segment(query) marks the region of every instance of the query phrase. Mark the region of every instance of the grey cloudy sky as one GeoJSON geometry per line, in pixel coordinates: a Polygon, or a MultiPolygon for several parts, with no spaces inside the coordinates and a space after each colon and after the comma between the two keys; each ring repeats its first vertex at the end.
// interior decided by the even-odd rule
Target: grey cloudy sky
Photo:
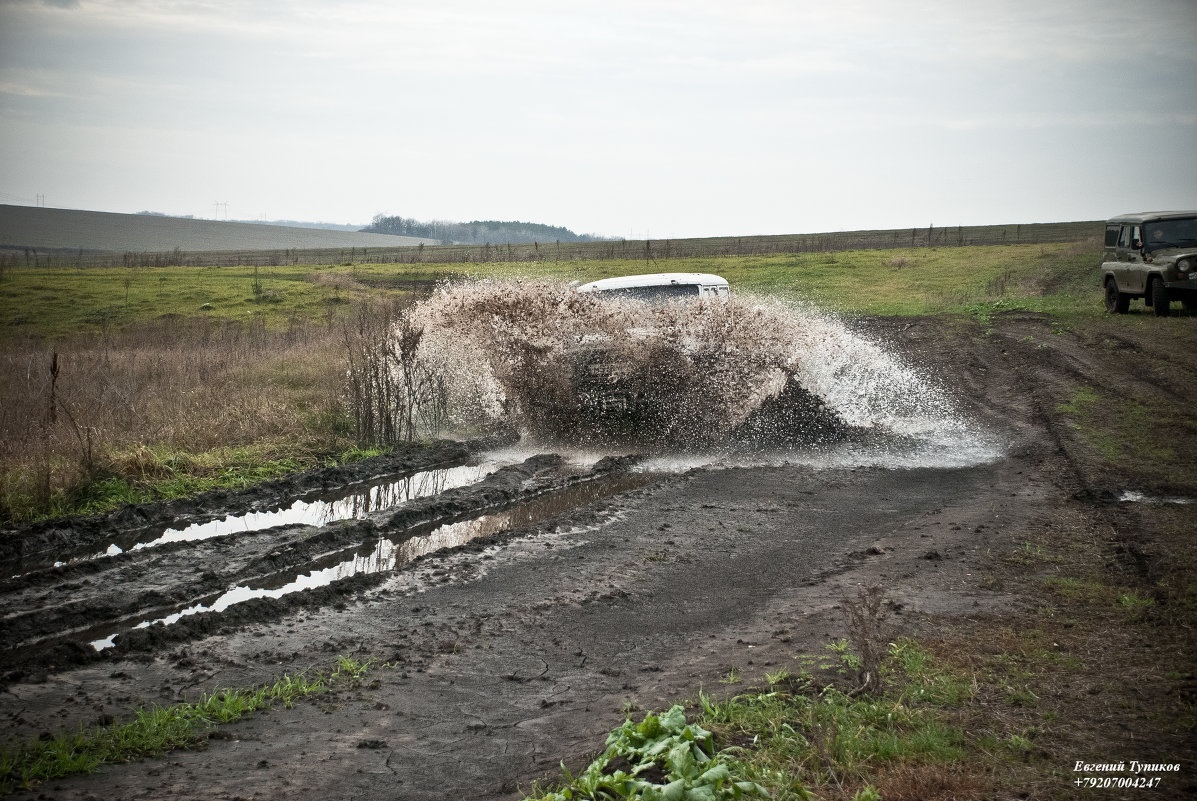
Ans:
{"type": "Polygon", "coordinates": [[[991,2],[615,0],[592,2],[505,0],[237,2],[233,0],[0,0],[0,202],[90,209],[218,216],[214,201],[227,201],[228,217],[364,223],[379,212],[423,219],[516,219],[617,236],[670,237],[1096,219],[1131,210],[1197,207],[1197,1],[995,0],[991,2]]]}

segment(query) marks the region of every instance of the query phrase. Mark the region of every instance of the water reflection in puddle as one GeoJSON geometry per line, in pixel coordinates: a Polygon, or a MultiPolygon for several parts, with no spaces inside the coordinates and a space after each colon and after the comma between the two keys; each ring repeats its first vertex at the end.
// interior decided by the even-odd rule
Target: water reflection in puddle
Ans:
{"type": "Polygon", "coordinates": [[[1149,496],[1142,492],[1127,490],[1119,496],[1118,501],[1122,503],[1168,504],[1173,504],[1186,505],[1194,503],[1194,499],[1182,497],[1157,497],[1149,496]]]}
{"type": "MultiPolygon", "coordinates": [[[[337,581],[360,575],[368,575],[396,570],[423,556],[439,550],[456,547],[475,539],[535,523],[599,499],[642,486],[654,480],[655,476],[640,473],[612,476],[586,482],[537,498],[507,510],[441,526],[427,534],[398,541],[382,539],[361,551],[326,567],[295,576],[290,580],[265,581],[258,587],[234,586],[208,604],[199,603],[163,617],[138,623],[132,628],[145,628],[156,623],[171,625],[186,616],[223,611],[236,604],[259,598],[279,598],[299,591],[327,586],[337,581]]],[[[118,633],[91,642],[93,649],[104,650],[114,646],[118,633]]]]}
{"type": "Polygon", "coordinates": [[[469,465],[425,471],[330,498],[295,502],[288,508],[234,515],[177,529],[167,529],[154,539],[131,538],[114,542],[103,552],[73,558],[65,562],[55,562],[57,566],[179,542],[194,542],[231,534],[258,531],[278,526],[295,524],[321,526],[344,520],[361,519],[371,513],[396,507],[415,499],[476,483],[502,466],[505,462],[488,461],[475,465],[469,465]]]}

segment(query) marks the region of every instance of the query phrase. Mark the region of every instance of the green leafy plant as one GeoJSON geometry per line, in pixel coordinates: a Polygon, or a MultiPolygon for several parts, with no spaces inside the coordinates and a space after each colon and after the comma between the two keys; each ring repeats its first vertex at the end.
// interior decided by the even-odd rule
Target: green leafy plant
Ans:
{"type": "Polygon", "coordinates": [[[541,801],[572,801],[576,799],[627,799],[631,801],[682,801],[686,799],[721,801],[749,796],[767,796],[765,788],[756,782],[738,778],[739,764],[725,752],[716,752],[711,733],[695,723],[687,724],[683,707],[676,705],[663,715],[648,713],[641,723],[628,720],[608,736],[604,752],[576,777],[565,771],[566,781],[561,789],[541,797],[541,801]]]}

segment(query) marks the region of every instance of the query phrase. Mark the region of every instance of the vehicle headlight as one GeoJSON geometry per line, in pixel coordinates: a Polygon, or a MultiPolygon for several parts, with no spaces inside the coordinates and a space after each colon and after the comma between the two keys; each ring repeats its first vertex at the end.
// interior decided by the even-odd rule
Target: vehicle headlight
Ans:
{"type": "Polygon", "coordinates": [[[1187,272],[1191,269],[1192,265],[1191,259],[1181,259],[1176,262],[1176,266],[1180,272],[1187,272]]]}

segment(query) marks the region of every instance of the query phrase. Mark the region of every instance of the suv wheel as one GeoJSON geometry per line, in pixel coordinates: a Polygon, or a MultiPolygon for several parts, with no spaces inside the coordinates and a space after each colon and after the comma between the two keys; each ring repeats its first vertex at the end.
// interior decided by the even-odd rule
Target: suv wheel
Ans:
{"type": "Polygon", "coordinates": [[[1158,278],[1151,279],[1151,285],[1149,290],[1155,315],[1162,317],[1168,316],[1170,312],[1170,301],[1168,297],[1167,290],[1162,280],[1158,278]]]}
{"type": "Polygon", "coordinates": [[[1115,313],[1124,314],[1128,312],[1130,299],[1129,296],[1119,292],[1115,279],[1111,278],[1106,280],[1105,291],[1105,306],[1108,313],[1115,313]]]}

